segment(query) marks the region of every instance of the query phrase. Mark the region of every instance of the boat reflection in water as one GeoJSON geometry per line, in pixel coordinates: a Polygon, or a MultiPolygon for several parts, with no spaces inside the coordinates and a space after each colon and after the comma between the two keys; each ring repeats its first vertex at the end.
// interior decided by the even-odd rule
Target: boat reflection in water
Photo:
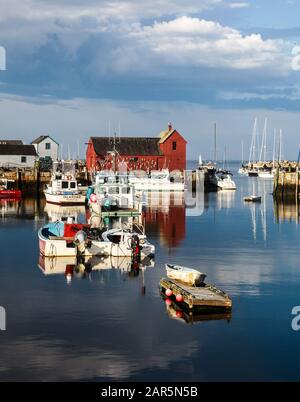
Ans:
{"type": "Polygon", "coordinates": [[[47,203],[46,204],[44,210],[44,212],[48,215],[49,221],[50,222],[61,221],[65,222],[68,221],[68,218],[71,218],[73,223],[76,223],[85,222],[86,218],[86,210],[84,205],[72,206],[63,206],[47,203]]]}
{"type": "Polygon", "coordinates": [[[155,263],[154,259],[144,258],[139,262],[127,257],[104,257],[94,256],[89,258],[79,257],[45,257],[40,254],[39,259],[38,266],[46,276],[51,275],[63,275],[66,279],[67,283],[71,283],[74,278],[93,280],[93,273],[100,271],[105,271],[115,269],[119,270],[124,275],[131,277],[137,277],[141,272],[144,280],[144,272],[146,268],[154,267],[155,263]]]}
{"type": "Polygon", "coordinates": [[[186,311],[183,309],[176,303],[167,298],[162,294],[161,296],[165,303],[167,313],[170,318],[190,325],[206,321],[225,320],[229,323],[231,319],[232,315],[231,311],[217,313],[205,312],[194,312],[186,311]]]}

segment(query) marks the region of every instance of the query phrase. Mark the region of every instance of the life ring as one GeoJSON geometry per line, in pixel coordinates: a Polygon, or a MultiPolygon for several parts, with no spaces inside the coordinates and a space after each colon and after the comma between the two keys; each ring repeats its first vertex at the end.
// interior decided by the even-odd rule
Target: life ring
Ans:
{"type": "Polygon", "coordinates": [[[72,175],[68,175],[66,176],[67,180],[72,180],[72,175]]]}

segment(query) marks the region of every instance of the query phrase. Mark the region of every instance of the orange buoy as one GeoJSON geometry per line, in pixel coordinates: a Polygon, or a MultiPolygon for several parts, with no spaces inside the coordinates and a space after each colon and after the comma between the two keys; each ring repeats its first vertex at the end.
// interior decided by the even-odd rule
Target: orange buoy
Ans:
{"type": "Polygon", "coordinates": [[[173,293],[171,289],[168,288],[168,290],[167,288],[165,292],[166,296],[170,297],[171,296],[172,296],[173,293]]]}
{"type": "Polygon", "coordinates": [[[183,300],[183,296],[181,294],[177,294],[176,297],[176,301],[178,302],[182,302],[183,300]]]}
{"type": "Polygon", "coordinates": [[[166,305],[169,306],[173,303],[172,302],[168,297],[165,301],[166,305]]]}

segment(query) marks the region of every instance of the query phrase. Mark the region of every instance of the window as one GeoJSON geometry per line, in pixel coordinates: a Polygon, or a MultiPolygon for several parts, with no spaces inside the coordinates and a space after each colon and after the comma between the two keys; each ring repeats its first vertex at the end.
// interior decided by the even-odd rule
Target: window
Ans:
{"type": "Polygon", "coordinates": [[[21,159],[21,163],[26,163],[27,161],[27,157],[26,156],[22,156],[21,159]]]}
{"type": "Polygon", "coordinates": [[[50,150],[51,148],[51,143],[45,143],[45,148],[46,150],[50,150]]]}
{"type": "Polygon", "coordinates": [[[62,181],[61,187],[63,188],[61,189],[68,189],[68,182],[66,181],[62,181]]]}
{"type": "Polygon", "coordinates": [[[71,189],[75,189],[76,187],[76,183],[75,182],[71,182],[70,185],[70,186],[71,189]]]}
{"type": "Polygon", "coordinates": [[[177,144],[175,140],[172,144],[172,149],[175,150],[176,150],[177,146],[177,144]]]}

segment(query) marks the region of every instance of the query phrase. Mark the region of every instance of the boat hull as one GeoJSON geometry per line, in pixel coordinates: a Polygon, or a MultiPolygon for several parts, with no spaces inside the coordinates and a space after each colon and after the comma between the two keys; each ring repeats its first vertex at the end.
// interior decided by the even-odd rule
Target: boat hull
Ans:
{"type": "Polygon", "coordinates": [[[192,269],[175,269],[170,266],[171,265],[166,265],[166,269],[168,278],[176,280],[186,284],[190,286],[199,286],[197,285],[203,284],[204,280],[206,277],[206,275],[196,270],[192,269]]]}
{"type": "Polygon", "coordinates": [[[51,194],[45,191],[44,193],[46,198],[46,202],[51,204],[68,206],[75,205],[84,205],[86,199],[85,195],[81,194],[51,194]]]}
{"type": "MultiPolygon", "coordinates": [[[[84,251],[81,255],[85,257],[98,256],[128,257],[132,257],[132,249],[126,245],[122,244],[116,244],[111,242],[101,241],[96,241],[92,240],[90,247],[86,247],[84,251]]],[[[76,246],[65,240],[52,240],[43,238],[39,233],[39,244],[40,254],[46,257],[76,257],[78,254],[76,246]]],[[[152,245],[147,245],[142,247],[141,254],[141,258],[149,257],[153,257],[155,253],[155,247],[152,245]]]]}
{"type": "Polygon", "coordinates": [[[21,198],[22,194],[20,190],[0,190],[0,198],[5,198],[14,199],[21,198]]]}

